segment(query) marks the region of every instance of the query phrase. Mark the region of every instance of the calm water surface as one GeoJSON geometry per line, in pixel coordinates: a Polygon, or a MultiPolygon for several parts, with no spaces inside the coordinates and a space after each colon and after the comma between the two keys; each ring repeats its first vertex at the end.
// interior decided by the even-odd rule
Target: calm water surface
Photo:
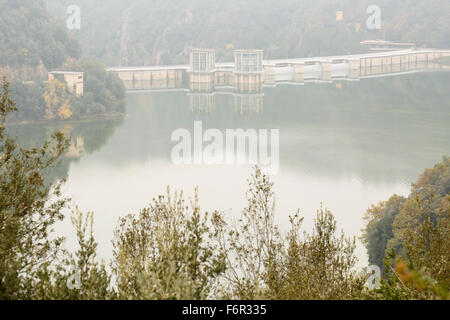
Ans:
{"type": "MultiPolygon", "coordinates": [[[[333,212],[341,228],[350,236],[359,236],[363,223],[362,217],[369,205],[388,198],[394,193],[408,195],[411,184],[426,167],[431,167],[446,154],[450,154],[450,73],[426,73],[413,75],[363,80],[356,82],[306,84],[302,86],[280,85],[257,93],[238,95],[221,92],[198,93],[185,91],[175,92],[131,92],[127,94],[127,114],[123,119],[63,124],[62,129],[73,136],[74,143],[79,145],[54,173],[54,177],[68,177],[65,191],[82,210],[95,212],[95,234],[100,243],[100,257],[110,259],[112,233],[119,217],[129,213],[136,213],[158,195],[164,193],[168,185],[175,189],[183,189],[187,196],[192,196],[195,185],[199,187],[200,201],[203,210],[221,210],[231,217],[236,217],[245,205],[246,180],[252,172],[250,165],[173,165],[169,154],[175,143],[170,141],[171,132],[178,128],[192,129],[195,120],[202,120],[204,128],[230,129],[247,128],[280,130],[280,170],[273,178],[277,200],[277,221],[285,228],[289,217],[298,207],[305,218],[304,229],[311,230],[314,215],[321,203],[333,212]]],[[[55,128],[47,126],[28,126],[14,129],[23,141],[32,144],[47,136],[55,128]]],[[[69,237],[68,246],[72,247],[74,234],[67,220],[57,229],[69,237]]],[[[366,253],[359,242],[357,252],[361,265],[366,263],[366,253]]]]}

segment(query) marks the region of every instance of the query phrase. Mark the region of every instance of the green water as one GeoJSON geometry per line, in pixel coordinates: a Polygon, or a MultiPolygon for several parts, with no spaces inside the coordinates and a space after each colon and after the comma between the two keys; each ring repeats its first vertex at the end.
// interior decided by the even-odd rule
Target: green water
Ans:
{"type": "MultiPolygon", "coordinates": [[[[123,119],[53,125],[22,126],[9,129],[28,145],[37,145],[55,129],[63,128],[65,132],[83,141],[80,157],[65,158],[62,165],[51,173],[50,179],[68,177],[65,191],[82,210],[95,212],[95,233],[100,242],[100,255],[109,259],[111,247],[110,241],[119,216],[137,212],[159,194],[164,193],[167,185],[191,195],[195,186],[199,187],[200,201],[204,210],[221,210],[231,217],[236,217],[245,205],[246,180],[251,172],[251,165],[175,165],[171,160],[171,151],[175,143],[170,140],[172,132],[179,127],[192,131],[194,120],[202,120],[204,129],[215,128],[221,130],[241,128],[268,129],[280,129],[279,172],[272,177],[277,195],[277,220],[283,226],[287,226],[287,216],[299,208],[305,217],[304,228],[310,230],[315,212],[321,202],[335,214],[339,226],[349,235],[359,236],[363,224],[362,217],[369,204],[386,199],[394,193],[407,195],[411,184],[426,167],[430,167],[450,153],[450,73],[426,73],[422,74],[363,80],[358,82],[311,84],[300,86],[281,85],[246,95],[236,95],[220,92],[199,93],[185,91],[175,92],[135,92],[127,94],[127,113],[123,119]]],[[[70,237],[74,234],[66,221],[57,229],[70,237]]],[[[362,264],[366,260],[364,248],[359,244],[357,252],[362,264]]]]}

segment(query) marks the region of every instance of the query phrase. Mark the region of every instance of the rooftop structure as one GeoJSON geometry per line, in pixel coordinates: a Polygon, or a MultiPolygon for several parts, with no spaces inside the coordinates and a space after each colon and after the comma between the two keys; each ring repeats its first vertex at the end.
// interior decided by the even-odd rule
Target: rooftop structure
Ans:
{"type": "Polygon", "coordinates": [[[190,54],[190,59],[189,72],[194,73],[212,72],[215,68],[215,51],[212,49],[193,49],[190,54]]]}
{"type": "Polygon", "coordinates": [[[247,49],[242,49],[234,51],[235,55],[235,67],[234,71],[237,73],[263,73],[263,50],[247,49]]]}
{"type": "Polygon", "coordinates": [[[362,45],[369,46],[371,50],[397,50],[414,48],[417,45],[414,43],[397,43],[392,41],[380,40],[366,40],[361,42],[362,45]]]}

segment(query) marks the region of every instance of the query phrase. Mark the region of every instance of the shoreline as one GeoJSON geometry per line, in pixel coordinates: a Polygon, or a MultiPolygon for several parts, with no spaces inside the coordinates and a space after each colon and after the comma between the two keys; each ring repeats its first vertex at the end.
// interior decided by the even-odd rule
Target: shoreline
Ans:
{"type": "Polygon", "coordinates": [[[6,122],[6,126],[15,126],[36,125],[48,125],[55,124],[55,125],[72,123],[77,122],[77,123],[84,122],[107,120],[115,119],[126,115],[126,113],[112,112],[114,113],[108,113],[96,115],[88,116],[84,116],[76,119],[58,120],[30,120],[16,121],[6,122]]]}

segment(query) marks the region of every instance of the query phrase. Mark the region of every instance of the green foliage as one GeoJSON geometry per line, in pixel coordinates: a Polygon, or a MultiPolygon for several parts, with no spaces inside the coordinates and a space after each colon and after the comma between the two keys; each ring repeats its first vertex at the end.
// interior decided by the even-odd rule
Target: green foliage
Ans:
{"type": "Polygon", "coordinates": [[[63,238],[52,236],[54,224],[63,219],[62,209],[66,207],[69,199],[63,197],[60,190],[65,180],[56,180],[51,187],[45,181],[50,169],[56,165],[69,146],[69,141],[61,132],[57,132],[40,148],[24,149],[6,134],[4,125],[8,114],[16,110],[15,106],[9,95],[8,83],[4,80],[3,89],[0,95],[0,240],[0,299],[108,299],[116,297],[110,286],[111,277],[104,264],[95,262],[97,244],[92,233],[92,213],[85,217],[76,209],[72,222],[75,228],[80,249],[73,255],[62,249],[63,238]],[[67,283],[75,278],[79,278],[79,288],[70,288],[67,283]]]}
{"type": "Polygon", "coordinates": [[[274,298],[279,299],[326,299],[330,300],[351,299],[355,293],[361,290],[363,283],[362,279],[354,270],[356,259],[354,252],[356,246],[355,239],[345,238],[344,233],[336,237],[336,221],[330,211],[322,208],[317,212],[313,234],[306,233],[302,242],[294,227],[290,234],[287,260],[284,267],[286,276],[284,285],[274,298]]]}
{"type": "Polygon", "coordinates": [[[443,161],[435,165],[434,168],[426,169],[412,186],[411,192],[407,199],[396,195],[392,196],[387,202],[381,202],[376,206],[373,205],[367,210],[365,218],[367,223],[363,231],[362,239],[368,252],[370,262],[381,266],[381,262],[385,254],[386,249],[394,248],[405,253],[405,245],[409,243],[409,232],[415,232],[428,217],[436,225],[440,220],[445,221],[448,214],[448,199],[450,192],[450,157],[444,156],[443,161]]]}
{"type": "Polygon", "coordinates": [[[450,266],[448,262],[450,259],[450,206],[447,205],[450,201],[450,195],[447,195],[445,201],[447,204],[446,208],[440,213],[441,217],[437,222],[432,220],[431,215],[420,200],[419,204],[422,214],[425,218],[418,228],[414,229],[408,230],[404,246],[406,250],[408,260],[412,268],[419,270],[436,280],[439,284],[447,293],[450,286],[450,266]]]}
{"type": "Polygon", "coordinates": [[[441,212],[442,217],[437,223],[432,221],[430,212],[426,205],[425,201],[418,199],[416,204],[424,218],[422,223],[417,227],[406,231],[406,238],[405,240],[403,254],[399,254],[394,248],[387,250],[384,261],[384,269],[385,277],[381,282],[381,288],[370,292],[363,291],[361,297],[372,299],[395,300],[428,299],[427,300],[445,299],[446,300],[450,299],[449,288],[450,282],[450,269],[448,261],[450,260],[450,244],[449,240],[450,228],[450,208],[447,203],[450,201],[450,196],[447,196],[445,210],[441,212]]]}
{"type": "MultiPolygon", "coordinates": [[[[450,269],[449,265],[450,255],[450,196],[448,188],[449,158],[445,156],[443,162],[437,164],[431,169],[426,169],[413,186],[413,190],[409,198],[405,201],[399,198],[403,204],[393,222],[393,233],[388,245],[394,243],[398,245],[397,249],[391,248],[387,251],[384,261],[384,270],[386,278],[382,282],[381,289],[369,294],[370,298],[381,299],[450,299],[449,291],[450,283],[450,269]]],[[[380,228],[380,221],[388,219],[386,211],[375,212],[381,215],[381,219],[377,219],[377,215],[372,216],[365,231],[366,246],[370,252],[374,252],[375,244],[370,246],[372,228],[380,228]]],[[[382,203],[383,206],[390,202],[382,203]]],[[[397,199],[394,197],[389,201],[397,199]]]]}
{"type": "Polygon", "coordinates": [[[70,117],[72,113],[71,113],[69,108],[70,100],[67,89],[65,83],[57,79],[53,79],[48,82],[46,86],[46,90],[44,94],[44,98],[46,105],[45,114],[45,118],[49,120],[55,119],[59,115],[59,119],[65,119],[70,117]],[[69,110],[67,116],[59,112],[64,108],[69,110]]]}
{"type": "Polygon", "coordinates": [[[77,208],[71,217],[72,223],[76,232],[79,248],[75,255],[70,253],[65,250],[61,252],[61,256],[59,260],[51,265],[45,265],[35,273],[35,277],[29,280],[28,285],[33,289],[29,298],[43,300],[41,299],[88,300],[96,300],[115,299],[117,296],[114,290],[111,286],[111,276],[103,262],[100,263],[95,260],[96,256],[97,243],[94,239],[92,230],[93,224],[93,213],[83,215],[77,208]]]}
{"type": "Polygon", "coordinates": [[[67,199],[61,196],[61,188],[63,181],[57,181],[51,189],[45,184],[45,175],[47,170],[55,164],[68,147],[68,140],[59,132],[55,133],[50,141],[48,141],[40,148],[25,149],[18,147],[15,141],[5,134],[4,127],[7,114],[15,109],[14,104],[10,98],[8,85],[4,79],[0,102],[0,114],[1,118],[0,127],[0,298],[7,299],[19,299],[29,296],[29,288],[24,286],[25,280],[31,276],[39,267],[55,259],[63,238],[50,239],[49,235],[55,222],[62,220],[61,209],[66,205],[67,199]]]}
{"type": "Polygon", "coordinates": [[[8,119],[11,121],[17,122],[28,119],[40,119],[44,117],[45,113],[46,104],[43,95],[45,91],[45,84],[38,81],[31,83],[23,83],[20,81],[12,81],[10,85],[11,92],[11,96],[13,97],[15,102],[18,107],[15,112],[9,115],[8,119]]]}
{"type": "Polygon", "coordinates": [[[138,218],[131,215],[119,220],[119,225],[115,232],[113,270],[116,277],[120,297],[124,299],[207,299],[213,293],[219,276],[224,270],[224,252],[218,249],[214,241],[208,214],[201,214],[197,196],[197,192],[190,206],[186,206],[182,194],[174,193],[173,198],[168,188],[166,197],[160,196],[147,208],[140,211],[138,218]]]}
{"type": "Polygon", "coordinates": [[[267,293],[268,288],[265,279],[268,268],[277,268],[278,255],[283,247],[280,231],[274,221],[275,215],[275,196],[273,192],[273,184],[261,170],[257,169],[255,173],[249,181],[249,188],[246,194],[248,204],[237,222],[227,222],[219,213],[215,213],[214,224],[219,244],[223,251],[227,253],[227,272],[224,277],[229,286],[223,293],[229,297],[243,299],[255,299],[264,297],[267,293]]]}
{"type": "MultiPolygon", "coordinates": [[[[292,0],[274,0],[224,1],[194,0],[187,1],[169,0],[109,0],[106,8],[101,0],[77,0],[83,12],[84,26],[75,34],[83,45],[84,52],[88,57],[102,61],[110,65],[141,65],[186,63],[190,48],[197,47],[215,48],[218,60],[233,60],[233,53],[230,47],[239,48],[256,48],[265,50],[265,56],[269,58],[278,58],[312,56],[323,56],[363,51],[360,42],[367,39],[383,39],[404,42],[414,42],[421,46],[445,48],[450,47],[448,33],[450,22],[447,17],[450,10],[450,3],[446,0],[412,0],[402,1],[380,0],[375,4],[381,7],[382,30],[368,30],[365,25],[369,15],[365,13],[368,6],[374,4],[372,0],[330,0],[326,1],[292,0]],[[344,21],[336,21],[336,11],[344,11],[344,21]]],[[[72,3],[71,0],[47,0],[50,10],[62,18],[66,18],[65,8],[72,3]]]]}
{"type": "Polygon", "coordinates": [[[384,262],[385,278],[381,282],[381,288],[370,292],[364,292],[361,296],[371,299],[396,300],[410,300],[415,299],[427,300],[450,299],[449,288],[449,268],[448,264],[450,251],[448,242],[449,228],[448,221],[435,227],[428,217],[420,226],[416,232],[409,232],[409,243],[406,249],[406,257],[397,254],[394,248],[387,252],[384,262]]]}
{"type": "Polygon", "coordinates": [[[336,237],[336,222],[330,211],[322,208],[318,211],[313,232],[309,234],[305,232],[303,238],[300,235],[301,218],[298,213],[291,217],[291,230],[284,236],[274,222],[275,206],[275,196],[273,192],[273,183],[258,167],[249,182],[249,190],[247,194],[248,205],[244,210],[241,217],[236,224],[227,224],[221,219],[215,222],[219,240],[223,251],[227,252],[227,271],[225,278],[229,286],[225,296],[229,298],[250,299],[349,299],[362,289],[362,279],[353,271],[356,261],[354,254],[355,240],[348,239],[343,236],[336,237]]]}
{"type": "Polygon", "coordinates": [[[398,215],[393,222],[394,243],[404,243],[407,237],[407,232],[416,228],[423,222],[426,217],[423,213],[423,208],[425,208],[426,213],[434,223],[445,215],[445,209],[444,211],[445,200],[450,193],[450,157],[444,156],[443,161],[437,164],[432,169],[426,169],[420,176],[417,182],[413,184],[410,196],[403,205],[398,215]],[[422,200],[424,204],[420,203],[422,200]]]}
{"type": "Polygon", "coordinates": [[[48,12],[44,1],[27,0],[18,2],[14,0],[0,0],[0,48],[0,74],[5,74],[12,81],[11,88],[12,95],[20,109],[10,117],[10,121],[18,122],[26,121],[78,119],[90,116],[124,112],[124,88],[117,75],[107,74],[105,66],[86,60],[75,62],[80,56],[80,50],[77,41],[72,38],[64,24],[65,19],[60,21],[52,17],[48,12]],[[82,71],[86,73],[85,84],[85,97],[78,97],[68,92],[67,88],[50,83],[46,85],[42,82],[47,78],[47,71],[55,68],[82,71]]]}
{"type": "Polygon", "coordinates": [[[367,299],[390,300],[415,300],[419,299],[423,300],[427,299],[431,300],[442,299],[448,299],[448,295],[444,293],[435,280],[421,270],[414,269],[403,257],[398,255],[394,248],[387,252],[384,262],[385,277],[381,282],[380,288],[371,292],[366,292],[362,295],[367,299]]]}
{"type": "Polygon", "coordinates": [[[93,116],[97,116],[113,115],[123,113],[125,109],[125,89],[123,84],[116,74],[108,73],[104,65],[85,59],[83,59],[68,66],[67,69],[85,72],[84,83],[84,95],[79,97],[68,91],[67,85],[63,78],[61,80],[57,79],[48,82],[45,86],[38,81],[29,84],[25,84],[20,81],[14,81],[11,87],[12,95],[19,106],[18,111],[10,116],[10,121],[18,122],[25,121],[48,120],[74,120],[88,118],[93,116]]]}
{"type": "Polygon", "coordinates": [[[20,68],[24,66],[37,67],[41,62],[47,68],[54,68],[60,66],[69,58],[77,58],[80,54],[80,50],[77,43],[71,37],[68,33],[62,21],[58,21],[47,12],[45,3],[41,0],[24,0],[20,1],[12,0],[0,0],[0,48],[0,65],[20,68]]]}
{"type": "Polygon", "coordinates": [[[71,65],[71,69],[74,70],[85,73],[84,82],[84,96],[74,99],[73,104],[73,110],[76,116],[112,113],[122,113],[125,109],[125,89],[123,83],[116,74],[108,73],[104,65],[87,59],[83,59],[71,65]]]}
{"type": "Polygon", "coordinates": [[[361,238],[367,249],[370,264],[374,264],[382,267],[388,243],[394,236],[392,224],[399,212],[401,207],[406,200],[403,196],[394,195],[387,201],[383,201],[376,205],[372,205],[367,211],[364,218],[366,222],[366,224],[361,238]]]}

